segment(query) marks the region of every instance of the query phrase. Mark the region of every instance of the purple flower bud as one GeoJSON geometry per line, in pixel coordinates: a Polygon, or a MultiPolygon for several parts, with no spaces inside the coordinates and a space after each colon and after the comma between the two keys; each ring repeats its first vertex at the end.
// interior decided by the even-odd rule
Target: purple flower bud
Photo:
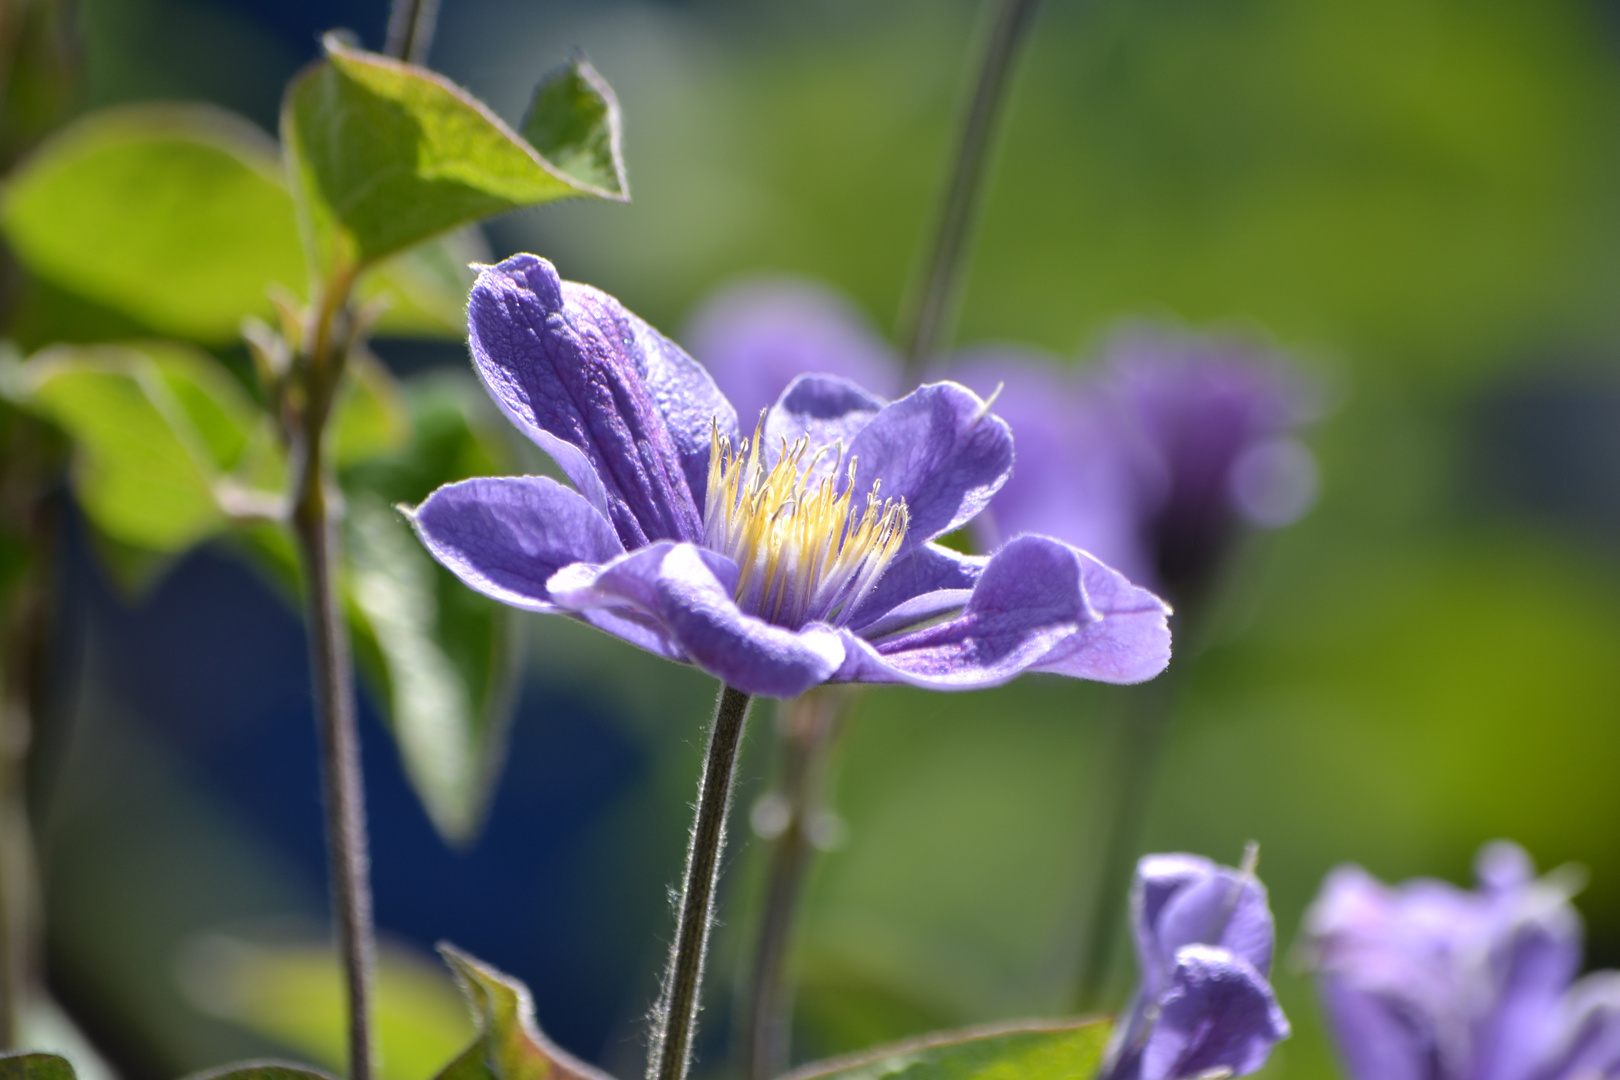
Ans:
{"type": "Polygon", "coordinates": [[[1354,1080],[1603,1080],[1620,1076],[1620,975],[1601,974],[1574,981],[1580,965],[1581,925],[1569,901],[1570,885],[1556,875],[1538,881],[1527,855],[1514,845],[1498,842],[1483,849],[1476,865],[1477,890],[1469,891],[1426,878],[1389,888],[1355,866],[1341,867],[1330,874],[1307,918],[1306,930],[1320,993],[1346,1069],[1354,1080]]]}
{"type": "Polygon", "coordinates": [[[1102,1075],[1103,1080],[1186,1080],[1207,1076],[1242,1076],[1261,1068],[1274,1045],[1291,1034],[1268,980],[1276,934],[1265,891],[1250,869],[1232,869],[1194,855],[1151,855],[1141,859],[1131,888],[1131,915],[1141,979],[1129,1010],[1116,1026],[1102,1075]]]}

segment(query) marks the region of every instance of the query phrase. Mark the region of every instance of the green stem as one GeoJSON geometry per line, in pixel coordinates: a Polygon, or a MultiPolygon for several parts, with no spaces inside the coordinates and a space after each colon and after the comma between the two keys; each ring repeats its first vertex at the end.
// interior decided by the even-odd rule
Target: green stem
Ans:
{"type": "Polygon", "coordinates": [[[337,325],[344,316],[353,273],[339,269],[320,298],[303,369],[306,399],[298,425],[298,481],[291,517],[303,567],[313,686],[320,740],[323,789],[334,918],[349,1004],[349,1080],[371,1080],[375,1067],[372,1014],[375,937],[368,870],[367,837],[352,663],[336,578],[341,549],[331,499],[335,487],[325,462],[325,435],[349,346],[337,325]]]}
{"type": "Polygon", "coordinates": [[[697,814],[690,839],[676,935],[655,1020],[648,1071],[649,1080],[685,1080],[690,1063],[717,878],[731,800],[733,779],[751,696],[723,684],[711,728],[697,804],[697,814]]]}
{"type": "Polygon", "coordinates": [[[748,987],[743,1001],[738,1042],[744,1080],[768,1080],[785,1072],[789,1061],[793,993],[787,973],[793,926],[809,865],[816,846],[814,831],[824,812],[825,767],[854,693],[849,687],[821,687],[783,704],[780,723],[781,757],[779,789],[768,798],[778,799],[785,815],[772,843],[748,987]]]}
{"type": "Polygon", "coordinates": [[[981,192],[982,182],[1010,78],[1029,35],[1040,0],[998,0],[971,102],[965,114],[950,182],[934,233],[934,241],[920,281],[903,316],[900,336],[909,376],[916,378],[936,351],[948,330],[981,192]]]}
{"type": "Polygon", "coordinates": [[[43,593],[25,585],[6,628],[4,687],[0,697],[0,1050],[19,1049],[23,1013],[37,983],[39,971],[39,885],[32,831],[27,808],[26,769],[33,729],[35,695],[31,685],[43,619],[43,593]]]}

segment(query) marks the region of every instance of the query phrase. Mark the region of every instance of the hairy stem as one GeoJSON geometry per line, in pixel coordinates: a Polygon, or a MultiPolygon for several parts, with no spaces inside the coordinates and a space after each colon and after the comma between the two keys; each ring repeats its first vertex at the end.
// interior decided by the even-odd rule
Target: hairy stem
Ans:
{"type": "Polygon", "coordinates": [[[1101,756],[1113,766],[1105,771],[1112,782],[1101,790],[1101,826],[1104,842],[1091,881],[1074,993],[1077,1012],[1104,1010],[1118,941],[1124,934],[1123,922],[1131,875],[1140,851],[1145,818],[1152,787],[1169,731],[1177,680],[1173,669],[1151,683],[1125,691],[1128,695],[1115,718],[1115,744],[1101,756]]]}
{"type": "Polygon", "coordinates": [[[847,687],[821,687],[783,704],[780,723],[781,757],[779,789],[768,796],[782,813],[773,839],[749,980],[742,1006],[737,1042],[744,1080],[768,1080],[786,1071],[789,1059],[793,993],[787,970],[793,926],[816,841],[815,831],[824,814],[825,766],[855,691],[847,687]]]}
{"type": "Polygon", "coordinates": [[[375,948],[362,774],[360,764],[353,669],[335,575],[341,563],[339,539],[331,499],[334,486],[325,463],[324,435],[349,345],[340,331],[353,274],[339,270],[328,285],[319,302],[304,365],[306,404],[297,426],[298,480],[291,518],[303,568],[313,687],[320,741],[323,790],[334,917],[349,1003],[349,1080],[372,1080],[375,1062],[372,1028],[372,988],[375,948]]]}
{"type": "Polygon", "coordinates": [[[945,337],[955,304],[968,242],[971,235],[994,134],[1010,80],[1034,21],[1040,0],[995,0],[996,7],[973,94],[964,117],[950,181],[934,233],[933,245],[918,285],[914,287],[902,320],[901,336],[908,376],[917,377],[945,337]]]}
{"type": "Polygon", "coordinates": [[[433,37],[440,0],[393,0],[386,35],[385,54],[415,64],[424,64],[433,37]]]}
{"type": "Polygon", "coordinates": [[[684,1080],[690,1064],[706,949],[711,926],[714,895],[731,799],[734,774],[751,696],[723,684],[711,728],[697,804],[697,816],[690,838],[675,941],[672,947],[663,992],[656,1011],[648,1072],[649,1080],[684,1080]]]}

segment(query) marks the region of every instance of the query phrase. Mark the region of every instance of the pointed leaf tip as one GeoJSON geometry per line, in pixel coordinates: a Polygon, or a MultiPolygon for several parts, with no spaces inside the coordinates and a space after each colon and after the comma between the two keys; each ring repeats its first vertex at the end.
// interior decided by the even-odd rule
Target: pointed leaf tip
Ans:
{"type": "Polygon", "coordinates": [[[443,941],[437,948],[455,974],[481,1032],[470,1047],[442,1070],[434,1080],[615,1080],[609,1074],[576,1058],[549,1041],[535,1023],[531,994],[524,984],[443,941]]]}
{"type": "Polygon", "coordinates": [[[566,63],[546,74],[536,88],[520,132],[548,162],[566,175],[613,198],[628,200],[629,194],[621,143],[621,117],[618,99],[607,82],[582,55],[576,54],[566,63]]]}

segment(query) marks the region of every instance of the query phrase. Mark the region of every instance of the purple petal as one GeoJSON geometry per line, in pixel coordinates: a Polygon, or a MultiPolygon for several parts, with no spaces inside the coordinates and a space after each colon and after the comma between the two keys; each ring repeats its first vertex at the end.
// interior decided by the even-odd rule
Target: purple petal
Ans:
{"type": "Polygon", "coordinates": [[[1290,1034],[1289,1026],[1265,978],[1245,960],[1222,949],[1194,945],[1180,951],[1169,989],[1142,1054],[1141,1080],[1190,1080],[1222,1067],[1237,1076],[1246,1075],[1263,1066],[1275,1044],[1290,1034]]]}
{"type": "Polygon", "coordinates": [[[604,566],[572,565],[553,577],[548,585],[555,603],[612,632],[618,632],[592,616],[604,613],[635,626],[655,622],[682,657],[744,693],[791,698],[827,680],[844,660],[844,648],[835,630],[817,623],[794,632],[740,612],[731,596],[738,570],[729,560],[694,545],[663,542],[630,553],[604,566]],[[639,625],[631,616],[642,616],[639,625]]]}
{"type": "Polygon", "coordinates": [[[848,455],[856,464],[856,490],[863,493],[880,480],[882,498],[905,498],[911,520],[901,553],[961,526],[979,512],[1007,479],[1013,464],[1013,437],[1004,421],[988,413],[985,402],[961,385],[948,382],[926,385],[883,409],[851,442],[848,455]]]}
{"type": "Polygon", "coordinates": [[[836,677],[837,681],[901,682],[945,691],[999,685],[1039,662],[1056,645],[1093,618],[1081,586],[1080,554],[1059,542],[1043,537],[1020,537],[992,556],[961,614],[947,621],[871,644],[845,629],[848,658],[836,677]]]}
{"type": "Polygon", "coordinates": [[[1174,949],[1165,949],[1161,943],[1160,926],[1165,909],[1177,895],[1214,875],[1219,866],[1211,860],[1196,854],[1150,854],[1139,860],[1133,878],[1130,894],[1131,921],[1143,982],[1151,997],[1156,997],[1168,980],[1174,949]]]}
{"type": "Polygon", "coordinates": [[[540,477],[475,478],[439,488],[408,516],[428,552],[471,587],[507,604],[539,611],[556,611],[545,582],[560,568],[576,562],[604,562],[624,551],[608,520],[582,496],[551,479],[540,477]]]}
{"type": "MultiPolygon", "coordinates": [[[[768,458],[774,462],[783,444],[791,445],[807,436],[813,452],[827,447],[846,452],[858,433],[870,424],[887,402],[845,379],[822,375],[804,375],[794,380],[766,415],[763,430],[768,458]]],[[[842,472],[841,462],[830,454],[822,459],[822,470],[842,472]]]]}
{"type": "Polygon", "coordinates": [[[1138,683],[1157,676],[1170,663],[1171,636],[1168,624],[1169,607],[1151,592],[1131,584],[1122,574],[1081,551],[1087,602],[1100,619],[1087,625],[1053,651],[1035,670],[1100,681],[1123,684],[1138,683]]]}
{"type": "Polygon", "coordinates": [[[902,605],[926,596],[944,594],[962,598],[955,603],[957,607],[965,606],[967,595],[977,583],[989,561],[985,556],[967,555],[931,542],[894,561],[846,624],[868,639],[876,639],[901,627],[879,627],[877,622],[902,605]]]}
{"type": "Polygon", "coordinates": [[[1431,1080],[1441,1074],[1440,1051],[1422,1019],[1381,995],[1365,992],[1331,976],[1319,980],[1320,995],[1339,1054],[1339,1058],[1351,1080],[1431,1080]]]}
{"type": "Polygon", "coordinates": [[[1582,944],[1579,920],[1562,891],[1533,882],[1525,886],[1506,927],[1501,930],[1491,958],[1497,989],[1495,1006],[1478,1023],[1474,1052],[1480,1065],[1473,1080],[1516,1080],[1529,1074],[1533,1066],[1557,1040],[1563,1024],[1564,996],[1580,967],[1582,944]]]}
{"type": "Polygon", "coordinates": [[[1593,1077],[1608,1080],[1620,1076],[1620,972],[1603,972],[1585,977],[1570,990],[1566,1004],[1566,1029],[1560,1039],[1557,1055],[1533,1075],[1535,1080],[1586,1080],[1593,1077]]]}
{"type": "Polygon", "coordinates": [[[898,388],[899,361],[878,334],[847,300],[823,286],[807,281],[785,278],[743,282],[716,292],[692,317],[683,338],[737,408],[745,428],[751,428],[759,413],[774,403],[793,379],[806,372],[840,376],[889,396],[898,388]]]}
{"type": "Polygon", "coordinates": [[[1177,893],[1162,911],[1158,926],[1158,943],[1167,967],[1184,946],[1196,944],[1220,947],[1244,959],[1263,975],[1269,974],[1275,937],[1275,929],[1264,886],[1254,878],[1225,867],[1218,867],[1214,872],[1177,893]]]}
{"type": "Polygon", "coordinates": [[[735,414],[701,367],[611,297],[585,285],[561,282],[551,264],[533,255],[517,255],[481,271],[469,300],[469,340],[476,370],[509,419],[555,457],[580,490],[603,509],[627,549],[655,539],[693,539],[701,534],[701,507],[713,424],[727,435],[735,434],[735,414]]]}

